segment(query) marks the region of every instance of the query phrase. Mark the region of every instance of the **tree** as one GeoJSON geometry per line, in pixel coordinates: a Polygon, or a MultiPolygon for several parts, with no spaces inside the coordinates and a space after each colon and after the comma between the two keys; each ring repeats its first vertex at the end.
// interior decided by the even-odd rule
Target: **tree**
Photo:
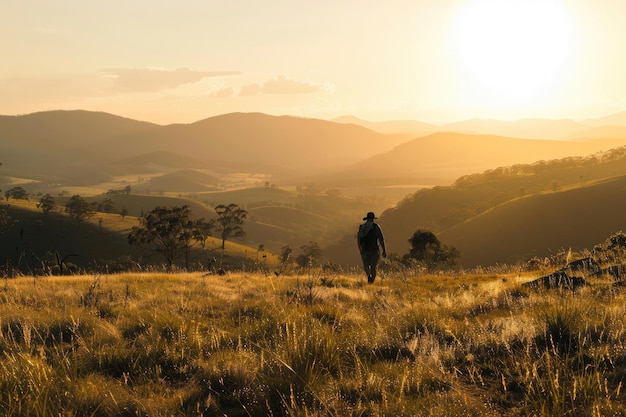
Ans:
{"type": "Polygon", "coordinates": [[[460,253],[456,248],[443,245],[434,233],[428,230],[418,229],[408,241],[411,245],[410,252],[403,257],[404,261],[407,262],[414,260],[424,265],[429,272],[439,267],[448,266],[452,266],[456,264],[456,260],[460,257],[460,253]]]}
{"type": "Polygon", "coordinates": [[[286,245],[281,248],[281,253],[279,257],[280,262],[280,266],[279,270],[274,272],[277,277],[279,275],[285,271],[288,266],[292,263],[292,250],[290,246],[286,245]]]}
{"type": "Polygon", "coordinates": [[[322,250],[316,242],[310,241],[309,243],[301,246],[302,253],[296,258],[296,262],[300,267],[304,268],[315,265],[320,259],[322,255],[322,250]]]}
{"type": "Polygon", "coordinates": [[[75,193],[68,201],[65,206],[65,212],[69,214],[70,217],[79,221],[88,217],[93,214],[94,203],[89,203],[85,200],[79,195],[75,193]]]}
{"type": "Polygon", "coordinates": [[[218,215],[217,222],[219,228],[222,241],[221,249],[224,249],[226,240],[233,237],[241,237],[245,235],[245,233],[242,227],[247,216],[248,212],[237,205],[237,204],[232,203],[227,206],[223,205],[219,205],[215,207],[215,210],[218,215]]]}
{"type": "Polygon", "coordinates": [[[203,249],[205,248],[206,244],[206,239],[213,234],[211,233],[215,227],[215,221],[211,219],[207,221],[202,218],[195,220],[194,224],[193,237],[196,242],[200,244],[203,249]]]}
{"type": "Polygon", "coordinates": [[[42,196],[37,204],[37,207],[41,209],[44,214],[51,212],[54,208],[56,202],[55,198],[52,195],[48,194],[44,194],[46,195],[42,196]]]}
{"type": "MultiPolygon", "coordinates": [[[[7,226],[11,223],[11,218],[8,214],[5,209],[0,209],[0,233],[2,233],[7,226]]],[[[2,164],[0,161],[0,166],[2,166],[2,164]]]]}
{"type": "Polygon", "coordinates": [[[184,254],[187,268],[189,251],[195,242],[203,244],[210,231],[210,222],[206,222],[202,219],[193,220],[191,210],[188,205],[169,208],[158,206],[141,219],[141,226],[134,226],[128,236],[128,240],[130,244],[151,249],[165,258],[168,271],[172,270],[173,262],[184,254]]]}
{"type": "Polygon", "coordinates": [[[16,186],[6,191],[4,195],[8,202],[9,198],[24,200],[28,200],[28,194],[25,190],[25,189],[19,186],[16,186]]]}
{"type": "Polygon", "coordinates": [[[109,198],[105,198],[99,205],[98,203],[98,211],[106,213],[114,213],[115,211],[115,204],[113,200],[109,198]]]}
{"type": "Polygon", "coordinates": [[[123,220],[128,214],[130,214],[129,213],[128,209],[124,206],[122,206],[119,213],[123,220]]]}

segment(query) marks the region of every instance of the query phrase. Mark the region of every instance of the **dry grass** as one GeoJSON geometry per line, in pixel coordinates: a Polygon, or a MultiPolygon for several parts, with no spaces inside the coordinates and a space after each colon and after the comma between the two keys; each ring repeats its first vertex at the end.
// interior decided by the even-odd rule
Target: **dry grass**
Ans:
{"type": "Polygon", "coordinates": [[[5,415],[183,416],[212,415],[245,416],[585,416],[626,415],[622,382],[626,369],[626,294],[603,281],[577,292],[530,292],[519,285],[527,278],[495,274],[405,277],[393,276],[368,286],[360,275],[327,276],[319,272],[307,275],[278,277],[257,273],[242,273],[219,276],[195,274],[137,274],[7,279],[0,288],[0,414],[5,415]]]}

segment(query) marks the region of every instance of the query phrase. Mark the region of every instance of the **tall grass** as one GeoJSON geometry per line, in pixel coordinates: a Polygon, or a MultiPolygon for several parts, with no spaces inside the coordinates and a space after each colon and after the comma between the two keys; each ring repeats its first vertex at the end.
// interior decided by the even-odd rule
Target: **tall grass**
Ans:
{"type": "Polygon", "coordinates": [[[0,414],[10,416],[196,416],[200,415],[259,416],[583,416],[626,415],[623,381],[626,369],[626,294],[605,282],[574,292],[530,291],[520,286],[525,277],[492,273],[481,275],[389,276],[368,286],[361,275],[312,273],[307,276],[279,276],[251,273],[204,276],[200,274],[131,274],[67,277],[23,278],[6,280],[0,294],[0,414]]]}

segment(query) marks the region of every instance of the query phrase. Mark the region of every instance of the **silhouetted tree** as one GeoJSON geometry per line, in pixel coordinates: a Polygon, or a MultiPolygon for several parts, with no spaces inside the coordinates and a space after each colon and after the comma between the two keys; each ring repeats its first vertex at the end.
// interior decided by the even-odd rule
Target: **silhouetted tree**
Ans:
{"type": "Polygon", "coordinates": [[[215,227],[215,221],[212,219],[207,221],[203,217],[194,221],[194,227],[193,236],[194,240],[200,244],[203,249],[205,248],[206,244],[206,239],[210,236],[212,236],[212,232],[215,227]]]}
{"type": "Polygon", "coordinates": [[[129,212],[127,208],[124,206],[122,206],[119,213],[123,220],[124,219],[126,215],[127,216],[129,212]]]}
{"type": "Polygon", "coordinates": [[[205,222],[203,219],[193,220],[191,210],[188,205],[167,208],[160,205],[141,218],[141,226],[134,226],[128,236],[128,242],[133,245],[150,249],[165,258],[168,271],[172,270],[173,262],[184,254],[187,268],[189,251],[195,242],[203,244],[210,231],[209,222],[205,222]]]}
{"type": "Polygon", "coordinates": [[[219,205],[215,207],[215,210],[218,215],[217,222],[219,228],[222,241],[221,249],[224,249],[226,240],[233,237],[241,237],[245,235],[245,233],[242,227],[247,217],[248,212],[237,205],[237,204],[232,203],[227,206],[225,205],[219,205]]]}
{"type": "Polygon", "coordinates": [[[2,208],[0,208],[0,234],[2,234],[13,222],[13,220],[6,210],[2,208]]]}
{"type": "MultiPolygon", "coordinates": [[[[6,211],[6,210],[0,208],[0,233],[2,233],[6,227],[10,224],[11,220],[11,218],[6,211]]],[[[2,162],[0,162],[0,166],[2,166],[2,162]]]]}
{"type": "Polygon", "coordinates": [[[98,211],[106,213],[113,213],[115,210],[115,204],[112,199],[108,198],[106,198],[99,204],[98,205],[98,211]]]}
{"type": "Polygon", "coordinates": [[[68,201],[65,206],[65,212],[69,214],[70,217],[79,221],[88,217],[92,215],[94,211],[94,207],[95,203],[89,203],[85,200],[79,195],[75,193],[68,201]]]}
{"type": "Polygon", "coordinates": [[[18,186],[11,188],[4,193],[5,197],[8,202],[9,198],[24,200],[28,200],[28,194],[24,188],[19,186],[18,186]]]}
{"type": "Polygon", "coordinates": [[[37,204],[37,207],[41,209],[44,214],[46,214],[53,210],[56,202],[55,198],[52,195],[48,194],[44,194],[46,195],[42,196],[37,204]]]}
{"type": "Polygon", "coordinates": [[[280,267],[279,270],[274,272],[276,276],[280,275],[292,262],[292,252],[293,252],[290,246],[286,245],[281,248],[281,252],[279,258],[280,263],[280,267]]]}
{"type": "Polygon", "coordinates": [[[410,260],[414,260],[426,267],[429,272],[439,267],[448,266],[452,266],[456,264],[456,260],[460,257],[460,253],[456,248],[443,245],[434,233],[428,230],[418,229],[408,241],[411,245],[410,252],[403,257],[404,262],[410,262],[410,260]]]}
{"type": "Polygon", "coordinates": [[[318,263],[321,258],[322,252],[321,248],[316,242],[310,241],[309,243],[301,246],[302,253],[296,257],[296,262],[300,267],[304,268],[308,267],[313,266],[318,263]]]}

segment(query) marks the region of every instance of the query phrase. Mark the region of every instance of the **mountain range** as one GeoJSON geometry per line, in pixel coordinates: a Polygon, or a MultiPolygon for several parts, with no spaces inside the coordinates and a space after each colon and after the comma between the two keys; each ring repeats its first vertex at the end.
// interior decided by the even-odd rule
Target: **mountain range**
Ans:
{"type": "MultiPolygon", "coordinates": [[[[540,160],[590,154],[623,144],[625,125],[598,128],[599,120],[585,126],[573,121],[528,120],[511,122],[469,121],[439,127],[419,122],[354,123],[359,119],[350,118],[351,123],[338,122],[287,116],[271,116],[259,113],[233,113],[213,117],[189,124],[158,125],[103,113],[80,111],[50,111],[21,116],[0,116],[0,156],[4,163],[2,175],[59,186],[98,186],[125,176],[141,176],[146,179],[178,169],[197,169],[218,177],[237,172],[266,176],[272,182],[293,186],[304,183],[318,183],[336,187],[373,184],[392,185],[443,185],[452,183],[459,176],[516,163],[528,163],[540,160]],[[535,130],[547,134],[540,140],[520,140],[533,125],[535,130]],[[568,140],[556,139],[556,131],[568,136],[568,140]],[[520,134],[518,136],[500,136],[497,131],[520,134]],[[574,134],[574,127],[580,127],[579,136],[574,134]],[[420,130],[421,134],[410,132],[412,128],[420,130]],[[484,129],[480,134],[474,133],[475,129],[484,129]]],[[[614,123],[623,119],[616,116],[608,119],[614,123]]]]}

